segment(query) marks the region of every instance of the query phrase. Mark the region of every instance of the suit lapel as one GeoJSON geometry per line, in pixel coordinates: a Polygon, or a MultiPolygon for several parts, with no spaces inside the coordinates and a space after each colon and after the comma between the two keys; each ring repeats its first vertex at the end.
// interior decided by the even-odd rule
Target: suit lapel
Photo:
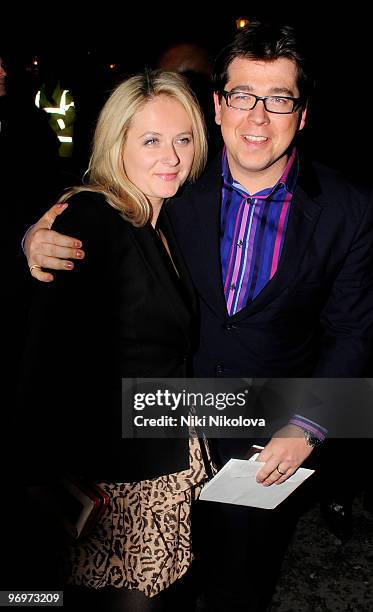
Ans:
{"type": "MultiPolygon", "coordinates": [[[[198,294],[219,317],[228,318],[221,274],[220,241],[221,225],[220,220],[221,198],[221,156],[219,155],[196,185],[191,187],[181,198],[174,198],[168,206],[174,231],[198,294]]],[[[292,202],[285,240],[277,272],[252,303],[233,316],[232,320],[239,320],[260,310],[288,288],[297,273],[315,229],[322,209],[320,204],[313,198],[320,193],[319,182],[312,168],[305,160],[301,160],[298,184],[292,202]]]]}
{"type": "Polygon", "coordinates": [[[199,286],[199,290],[209,304],[217,313],[226,315],[226,305],[223,287],[221,269],[220,242],[221,227],[220,214],[221,192],[221,180],[216,180],[213,189],[207,190],[201,194],[195,207],[195,214],[197,219],[195,225],[194,246],[199,264],[198,268],[199,286]]]}
{"type": "Polygon", "coordinates": [[[231,318],[237,321],[262,309],[269,303],[289,287],[293,281],[304,257],[318,221],[321,211],[321,206],[306,194],[302,187],[298,186],[293,197],[284,244],[277,272],[255,299],[242,310],[231,318]]]}
{"type": "Polygon", "coordinates": [[[220,316],[226,316],[226,307],[222,283],[220,257],[220,212],[221,190],[221,156],[218,156],[205,173],[196,186],[192,186],[181,198],[174,198],[169,207],[172,225],[183,256],[189,270],[194,285],[200,297],[204,301],[220,316]]]}

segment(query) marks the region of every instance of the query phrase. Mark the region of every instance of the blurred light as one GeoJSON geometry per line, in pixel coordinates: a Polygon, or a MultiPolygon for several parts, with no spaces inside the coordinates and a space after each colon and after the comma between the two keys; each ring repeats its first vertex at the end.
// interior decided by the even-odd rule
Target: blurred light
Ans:
{"type": "Polygon", "coordinates": [[[61,130],[65,129],[65,121],[64,123],[63,119],[57,119],[57,122],[61,130]]]}
{"type": "Polygon", "coordinates": [[[241,29],[245,27],[245,26],[249,24],[249,19],[248,19],[245,17],[241,17],[236,20],[236,25],[237,29],[241,29]]]}
{"type": "Polygon", "coordinates": [[[70,143],[73,141],[72,137],[66,136],[58,136],[58,140],[63,143],[63,142],[70,143]]]}
{"type": "Polygon", "coordinates": [[[38,66],[39,65],[39,61],[37,57],[34,57],[32,61],[32,63],[34,66],[38,66]]]}
{"type": "Polygon", "coordinates": [[[112,63],[110,64],[109,65],[109,69],[112,70],[116,68],[116,64],[112,63]]]}

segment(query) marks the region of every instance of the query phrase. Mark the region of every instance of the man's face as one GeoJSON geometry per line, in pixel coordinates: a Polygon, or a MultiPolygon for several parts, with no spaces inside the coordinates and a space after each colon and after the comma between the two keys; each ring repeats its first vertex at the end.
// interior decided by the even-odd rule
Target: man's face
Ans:
{"type": "MultiPolygon", "coordinates": [[[[258,101],[254,109],[247,111],[228,107],[224,99],[219,102],[218,96],[214,94],[216,124],[221,125],[222,135],[227,148],[228,161],[232,176],[251,192],[274,185],[281,176],[287,162],[287,151],[298,130],[305,126],[306,110],[299,109],[291,114],[276,114],[265,111],[263,101],[258,101]]],[[[261,96],[281,96],[300,97],[297,85],[297,70],[294,62],[286,58],[280,58],[273,61],[262,61],[236,57],[229,66],[227,82],[225,86],[226,91],[241,90],[261,96]]]]}

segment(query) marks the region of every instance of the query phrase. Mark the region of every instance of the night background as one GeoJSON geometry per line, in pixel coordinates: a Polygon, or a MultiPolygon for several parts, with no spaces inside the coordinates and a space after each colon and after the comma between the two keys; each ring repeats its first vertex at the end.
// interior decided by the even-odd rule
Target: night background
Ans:
{"type": "MultiPolygon", "coordinates": [[[[235,3],[225,0],[226,10],[215,3],[180,2],[169,5],[157,2],[150,9],[142,2],[137,9],[111,3],[86,4],[83,15],[74,3],[16,7],[10,16],[10,6],[0,9],[0,55],[6,55],[10,91],[16,100],[19,134],[0,160],[1,197],[4,212],[16,226],[10,252],[18,255],[17,265],[24,265],[23,275],[16,282],[16,301],[7,320],[16,322],[11,327],[11,342],[4,353],[17,363],[18,347],[22,345],[24,319],[30,280],[29,271],[19,253],[20,240],[25,230],[55,199],[62,188],[79,182],[88,160],[90,138],[98,112],[111,91],[123,78],[147,67],[156,67],[164,51],[172,45],[187,42],[203,46],[212,62],[216,54],[234,35],[238,17],[279,20],[297,26],[301,32],[313,62],[316,76],[316,89],[302,142],[316,159],[369,186],[372,182],[371,144],[373,136],[371,100],[372,60],[372,28],[368,3],[354,2],[345,10],[340,3],[278,2],[273,6],[267,2],[235,3]],[[73,158],[58,160],[60,175],[52,185],[41,185],[37,173],[41,169],[35,150],[38,138],[25,139],[25,121],[22,105],[31,105],[42,83],[58,81],[74,95],[76,110],[73,158]]],[[[372,582],[373,542],[371,515],[368,519],[358,498],[354,505],[355,520],[352,540],[343,548],[321,521],[318,508],[307,508],[297,533],[296,544],[289,550],[273,607],[278,612],[293,610],[373,610],[372,582]]],[[[40,542],[39,531],[43,529],[43,517],[26,516],[20,503],[16,512],[9,506],[1,531],[7,531],[9,525],[36,525],[26,536],[28,550],[14,550],[14,530],[9,528],[9,549],[15,558],[6,557],[1,588],[31,588],[42,583],[47,586],[53,579],[53,562],[49,568],[38,567],[38,556],[48,558],[49,546],[55,548],[54,542],[40,542]],[[40,571],[44,572],[45,580],[40,580],[40,571]]],[[[204,105],[211,98],[205,80],[204,105]]],[[[6,479],[4,491],[12,490],[15,484],[6,479]]],[[[4,465],[12,464],[7,450],[4,465]]],[[[5,551],[8,543],[1,538],[5,551]]]]}
{"type": "Polygon", "coordinates": [[[189,2],[128,9],[126,5],[112,4],[87,7],[84,13],[74,13],[72,6],[49,5],[44,9],[36,7],[22,9],[22,19],[2,17],[0,46],[7,50],[9,59],[28,79],[30,87],[36,89],[47,76],[60,79],[76,96],[77,124],[84,114],[84,123],[92,123],[111,89],[123,78],[146,67],[155,67],[163,51],[170,46],[182,42],[193,42],[205,47],[212,61],[218,50],[232,37],[236,29],[236,19],[240,17],[280,20],[297,26],[302,33],[314,65],[317,81],[317,86],[305,138],[317,158],[331,166],[339,168],[351,176],[370,181],[370,161],[366,153],[372,133],[368,106],[361,97],[370,87],[371,28],[368,5],[353,2],[347,10],[337,3],[264,3],[236,3],[237,10],[225,9],[206,3],[204,7],[189,2]],[[360,96],[354,104],[351,100],[351,93],[360,96]]]}

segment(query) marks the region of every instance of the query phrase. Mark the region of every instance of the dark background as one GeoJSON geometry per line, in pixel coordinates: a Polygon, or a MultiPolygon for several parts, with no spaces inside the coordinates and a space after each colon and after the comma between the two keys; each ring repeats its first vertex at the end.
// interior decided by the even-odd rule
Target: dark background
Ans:
{"type": "MultiPolygon", "coordinates": [[[[329,3],[301,2],[291,3],[278,0],[275,8],[262,0],[242,3],[236,8],[226,0],[227,9],[223,9],[215,3],[194,5],[181,0],[171,5],[158,2],[150,10],[143,1],[137,10],[111,3],[87,4],[82,15],[76,3],[50,3],[44,7],[17,5],[11,15],[9,3],[0,9],[0,53],[6,50],[13,72],[25,81],[30,92],[36,89],[45,76],[54,74],[83,101],[85,123],[92,121],[110,91],[120,79],[147,66],[155,66],[162,51],[172,44],[185,41],[199,43],[206,47],[212,58],[236,31],[235,20],[239,17],[276,17],[299,28],[312,56],[317,77],[317,85],[309,123],[303,138],[315,157],[359,181],[371,184],[371,145],[373,133],[371,101],[372,47],[373,36],[368,4],[353,2],[346,11],[337,2],[329,9],[329,3]],[[39,63],[36,69],[32,62],[36,56],[39,63]],[[265,9],[257,10],[258,4],[266,5],[265,9]]],[[[14,454],[6,449],[4,462],[6,482],[3,486],[0,540],[6,567],[2,570],[2,588],[33,588],[50,584],[54,573],[53,561],[56,542],[52,537],[49,543],[40,538],[40,533],[45,533],[46,516],[32,514],[19,482],[12,482],[11,466],[14,454]],[[49,559],[50,578],[46,567],[39,565],[42,558],[49,559]]],[[[24,172],[33,153],[20,141],[17,145],[15,170],[23,180],[11,180],[0,170],[2,211],[24,202],[30,206],[30,216],[25,215],[24,224],[37,218],[37,207],[44,211],[46,204],[40,195],[32,200],[24,172]]],[[[16,289],[18,300],[11,327],[12,345],[17,346],[17,341],[23,334],[22,302],[27,303],[23,286],[16,289]]],[[[18,251],[24,229],[17,227],[14,249],[18,251]]],[[[74,354],[66,372],[57,374],[63,377],[78,358],[74,354]]],[[[297,584],[311,585],[297,575],[297,584]]],[[[12,366],[11,349],[4,352],[12,366]]],[[[13,399],[4,411],[11,413],[13,399]]],[[[313,540],[310,547],[318,554],[318,549],[313,540]]],[[[295,585],[286,583],[285,594],[295,585]]],[[[303,556],[291,566],[302,565],[303,556]]],[[[312,532],[319,533],[317,524],[312,532]]],[[[303,563],[306,572],[310,564],[303,563]]],[[[28,268],[24,274],[29,281],[28,268]]],[[[10,398],[15,394],[11,386],[10,398]]],[[[354,558],[360,559],[359,550],[354,558]]],[[[5,447],[4,435],[1,444],[5,447]]]]}
{"type": "Polygon", "coordinates": [[[275,19],[296,25],[301,32],[313,61],[317,78],[316,93],[305,138],[315,157],[353,177],[370,182],[370,141],[373,135],[369,106],[370,99],[371,47],[372,34],[368,6],[356,1],[346,10],[337,3],[318,2],[298,3],[280,2],[274,3],[226,3],[227,9],[210,4],[180,2],[169,5],[159,3],[149,8],[143,2],[138,9],[110,3],[87,5],[84,11],[78,13],[79,6],[50,4],[45,9],[35,6],[20,10],[20,15],[9,17],[3,15],[0,31],[0,46],[6,44],[15,62],[27,68],[29,79],[41,79],[44,73],[54,70],[71,89],[85,96],[84,104],[91,103],[93,109],[100,108],[108,93],[120,79],[147,66],[155,66],[160,53],[171,44],[186,41],[199,43],[206,47],[212,58],[236,31],[235,20],[242,16],[275,19]],[[32,60],[36,55],[39,62],[39,69],[32,68],[32,60]],[[108,68],[111,63],[116,65],[114,69],[108,68]]]}

